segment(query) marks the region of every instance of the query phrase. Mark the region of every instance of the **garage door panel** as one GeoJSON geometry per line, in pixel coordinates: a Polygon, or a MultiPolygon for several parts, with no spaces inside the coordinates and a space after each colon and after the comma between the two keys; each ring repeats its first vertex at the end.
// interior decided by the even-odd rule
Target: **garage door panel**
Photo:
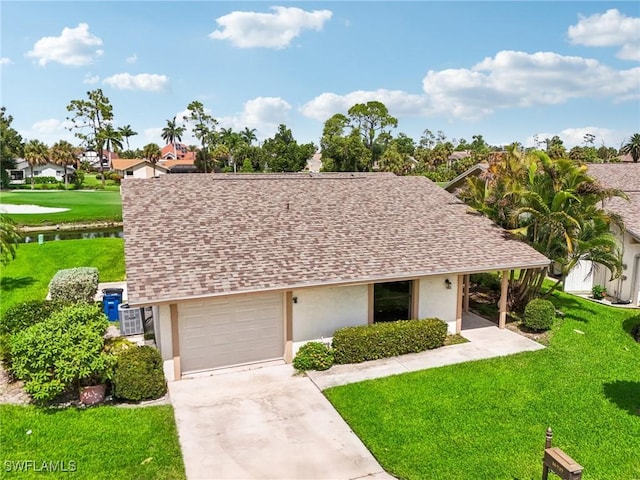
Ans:
{"type": "Polygon", "coordinates": [[[180,349],[182,369],[185,373],[283,357],[284,345],[284,318],[282,294],[264,294],[186,302],[178,305],[180,332],[180,349]]]}

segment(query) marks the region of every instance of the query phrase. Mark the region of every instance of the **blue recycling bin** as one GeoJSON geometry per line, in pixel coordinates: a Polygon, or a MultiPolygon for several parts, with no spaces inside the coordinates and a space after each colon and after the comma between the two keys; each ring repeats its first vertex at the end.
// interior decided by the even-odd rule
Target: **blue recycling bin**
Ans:
{"type": "Polygon", "coordinates": [[[103,289],[103,312],[107,317],[109,321],[119,321],[119,306],[122,302],[123,289],[118,289],[114,288],[112,289],[103,289]]]}

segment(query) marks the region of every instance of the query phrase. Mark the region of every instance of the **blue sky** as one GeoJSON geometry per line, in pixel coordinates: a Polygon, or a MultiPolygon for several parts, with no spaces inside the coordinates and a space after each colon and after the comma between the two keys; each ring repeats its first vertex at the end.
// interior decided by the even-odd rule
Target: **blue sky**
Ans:
{"type": "MultiPolygon", "coordinates": [[[[617,147],[633,133],[640,131],[640,2],[380,2],[170,2],[61,2],[1,1],[1,103],[14,118],[14,127],[27,139],[37,138],[51,144],[60,139],[76,140],[65,127],[69,100],[84,98],[88,90],[102,88],[114,107],[114,126],[130,125],[140,134],[130,139],[132,148],[154,142],[163,145],[159,130],[176,114],[180,120],[189,102],[199,99],[224,128],[256,128],[260,139],[273,135],[279,123],[286,123],[299,141],[319,143],[324,121],[354,104],[380,99],[400,121],[397,130],[418,140],[424,129],[443,130],[450,140],[481,134],[490,144],[533,143],[533,139],[559,135],[568,147],[581,143],[586,132],[596,135],[596,143],[617,147]]],[[[189,135],[184,136],[184,143],[198,143],[189,135]]]]}

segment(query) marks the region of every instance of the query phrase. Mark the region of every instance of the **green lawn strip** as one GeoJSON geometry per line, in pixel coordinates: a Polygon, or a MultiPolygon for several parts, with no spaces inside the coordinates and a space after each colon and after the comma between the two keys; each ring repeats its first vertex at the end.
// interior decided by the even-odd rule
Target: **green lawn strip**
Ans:
{"type": "Polygon", "coordinates": [[[640,479],[640,347],[628,333],[631,327],[629,318],[639,312],[607,307],[558,292],[552,300],[567,316],[556,322],[550,346],[545,350],[439,368],[333,388],[325,391],[328,398],[385,468],[391,473],[403,479],[447,479],[456,478],[531,479],[540,478],[545,429],[550,426],[555,430],[554,445],[561,448],[585,468],[583,479],[588,480],[640,479]]]}
{"type": "Polygon", "coordinates": [[[122,221],[122,210],[120,193],[115,191],[24,191],[1,192],[0,203],[25,205],[26,204],[57,208],[68,208],[68,211],[58,213],[36,214],[8,214],[17,224],[33,226],[42,225],[53,225],[63,223],[104,222],[122,221]]]}
{"type": "Polygon", "coordinates": [[[41,299],[46,297],[50,280],[58,270],[76,267],[98,267],[101,282],[120,281],[124,280],[125,275],[124,256],[124,239],[112,238],[99,238],[94,239],[69,240],[45,243],[41,245],[34,243],[19,245],[16,258],[0,269],[0,315],[4,313],[9,306],[23,301],[41,299]]]}
{"type": "Polygon", "coordinates": [[[85,409],[70,408],[55,410],[45,410],[30,406],[15,406],[5,405],[0,407],[2,426],[0,430],[0,442],[3,463],[2,476],[8,478],[41,478],[46,474],[34,472],[23,473],[5,472],[7,461],[33,460],[37,463],[63,461],[67,466],[71,460],[76,463],[77,471],[73,473],[58,474],[53,476],[99,479],[127,478],[144,479],[185,479],[184,467],[176,430],[172,407],[167,405],[139,408],[126,408],[107,406],[85,409]]]}

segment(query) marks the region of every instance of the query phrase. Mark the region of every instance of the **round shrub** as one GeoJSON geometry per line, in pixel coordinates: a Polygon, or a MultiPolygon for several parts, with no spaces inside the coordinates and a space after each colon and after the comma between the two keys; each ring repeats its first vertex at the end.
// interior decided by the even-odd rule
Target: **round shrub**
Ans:
{"type": "Polygon", "coordinates": [[[132,401],[136,401],[156,399],[165,395],[167,388],[164,376],[162,359],[158,350],[149,346],[124,349],[118,356],[113,380],[115,396],[121,399],[132,401]]]}
{"type": "Polygon", "coordinates": [[[525,326],[533,330],[539,331],[551,329],[555,315],[555,307],[550,301],[542,299],[534,299],[529,302],[525,308],[524,317],[524,322],[525,326]]]}
{"type": "Polygon", "coordinates": [[[292,363],[295,369],[300,371],[313,370],[320,370],[320,371],[329,369],[334,364],[334,353],[332,348],[321,342],[309,342],[300,347],[292,363]]]}

